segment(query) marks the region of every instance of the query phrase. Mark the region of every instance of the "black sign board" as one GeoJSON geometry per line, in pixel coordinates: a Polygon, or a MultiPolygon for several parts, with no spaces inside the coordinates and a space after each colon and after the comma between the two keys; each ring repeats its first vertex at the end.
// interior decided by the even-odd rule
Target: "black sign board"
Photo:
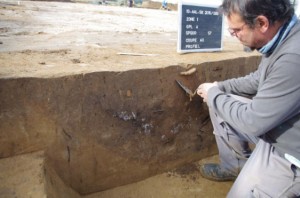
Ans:
{"type": "Polygon", "coordinates": [[[222,14],[218,12],[218,6],[212,6],[200,4],[191,4],[182,2],[178,4],[179,21],[178,38],[178,42],[177,51],[181,53],[191,52],[212,51],[218,51],[222,50],[223,36],[223,18],[222,14]]]}

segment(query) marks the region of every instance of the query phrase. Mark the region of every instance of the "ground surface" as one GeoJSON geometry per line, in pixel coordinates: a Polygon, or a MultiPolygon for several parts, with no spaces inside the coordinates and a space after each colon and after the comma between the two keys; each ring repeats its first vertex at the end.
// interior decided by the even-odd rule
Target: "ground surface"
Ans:
{"type": "Polygon", "coordinates": [[[176,53],[177,33],[177,12],[160,10],[102,6],[98,5],[49,2],[9,1],[0,1],[0,65],[0,77],[47,76],[60,76],[68,74],[101,71],[124,71],[132,69],[166,67],[172,65],[180,65],[185,66],[190,63],[198,63],[232,58],[238,56],[244,57],[249,55],[242,52],[242,46],[234,39],[224,36],[225,41],[223,53],[181,54],[176,53]],[[134,56],[137,54],[142,56],[134,56]]]}
{"type": "MultiPolygon", "coordinates": [[[[177,36],[177,13],[172,11],[135,8],[101,6],[88,4],[27,1],[0,1],[0,79],[7,79],[28,77],[53,78],[77,74],[84,74],[105,71],[112,71],[121,72],[132,70],[142,70],[156,68],[163,68],[171,66],[179,66],[186,70],[192,65],[215,61],[225,60],[241,57],[249,57],[248,53],[243,52],[242,46],[235,40],[226,35],[223,52],[179,54],[176,52],[177,36]]],[[[155,176],[140,182],[119,187],[87,196],[91,198],[98,197],[165,197],[175,197],[179,198],[194,197],[224,197],[232,183],[216,183],[202,179],[195,164],[190,164],[180,169],[155,176]]],[[[127,91],[125,95],[129,98],[132,93],[127,91]]],[[[218,66],[213,71],[221,71],[218,66]]],[[[217,161],[216,157],[207,160],[217,161]]],[[[4,174],[0,179],[8,176],[4,174]]],[[[15,181],[7,180],[13,183],[15,181]]]]}

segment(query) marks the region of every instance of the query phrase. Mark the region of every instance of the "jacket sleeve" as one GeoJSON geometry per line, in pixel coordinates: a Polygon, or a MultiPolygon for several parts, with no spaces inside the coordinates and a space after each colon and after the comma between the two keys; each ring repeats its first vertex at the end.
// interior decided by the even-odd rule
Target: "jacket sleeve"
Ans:
{"type": "Polygon", "coordinates": [[[225,81],[219,82],[218,83],[219,88],[226,93],[229,93],[242,96],[252,96],[256,94],[257,92],[259,81],[260,75],[260,71],[259,69],[254,72],[244,77],[237,78],[231,79],[225,81]]]}
{"type": "MultiPolygon", "coordinates": [[[[275,127],[278,126],[293,114],[300,109],[300,64],[299,66],[300,56],[295,54],[288,54],[280,57],[268,70],[265,75],[265,80],[260,85],[256,95],[253,97],[251,102],[247,104],[234,99],[233,97],[216,87],[211,88],[208,92],[208,98],[207,105],[211,108],[225,121],[229,123],[232,127],[241,132],[252,135],[259,136],[269,131],[275,127]]],[[[247,83],[245,79],[240,80],[238,79],[224,85],[225,90],[230,90],[231,93],[239,93],[241,89],[238,88],[239,85],[249,87],[249,91],[253,85],[243,85],[240,83],[247,83]]]]}

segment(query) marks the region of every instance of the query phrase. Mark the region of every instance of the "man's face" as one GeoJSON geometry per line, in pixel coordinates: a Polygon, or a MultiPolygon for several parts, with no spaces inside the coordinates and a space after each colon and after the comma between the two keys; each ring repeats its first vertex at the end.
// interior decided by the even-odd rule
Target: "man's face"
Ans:
{"type": "Polygon", "coordinates": [[[227,16],[228,25],[229,27],[228,29],[231,35],[237,37],[241,43],[242,44],[245,46],[246,46],[253,50],[256,49],[260,48],[263,46],[262,43],[262,36],[258,29],[256,27],[252,28],[250,28],[248,24],[245,23],[239,14],[235,13],[231,13],[230,16],[227,16]]]}

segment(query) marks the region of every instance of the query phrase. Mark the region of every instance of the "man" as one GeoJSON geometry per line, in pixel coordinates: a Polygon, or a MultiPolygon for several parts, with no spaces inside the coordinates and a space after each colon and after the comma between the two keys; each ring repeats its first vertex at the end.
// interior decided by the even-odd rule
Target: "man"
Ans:
{"type": "Polygon", "coordinates": [[[294,10],[289,0],[224,0],[220,8],[228,21],[230,35],[237,37],[242,44],[253,50],[258,50],[262,55],[261,63],[256,71],[244,77],[218,82],[201,84],[196,91],[208,105],[219,152],[220,164],[205,164],[200,167],[201,174],[206,178],[217,181],[236,180],[227,196],[232,198],[257,197],[300,197],[300,91],[300,24],[294,14],[294,10]],[[249,142],[256,145],[252,153],[249,147],[249,142]]]}
{"type": "Polygon", "coordinates": [[[167,10],[168,9],[167,4],[167,0],[163,0],[162,3],[162,5],[160,9],[164,9],[167,10]]]}

